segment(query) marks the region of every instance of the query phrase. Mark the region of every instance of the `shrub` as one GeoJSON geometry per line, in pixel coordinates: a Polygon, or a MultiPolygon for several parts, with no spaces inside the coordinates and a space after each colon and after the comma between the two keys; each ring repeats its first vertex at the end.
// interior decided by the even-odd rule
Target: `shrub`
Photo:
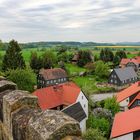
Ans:
{"type": "Polygon", "coordinates": [[[32,70],[28,69],[17,69],[15,70],[11,70],[7,72],[7,76],[8,74],[7,78],[17,84],[18,88],[18,89],[22,90],[26,90],[32,92],[34,90],[34,86],[36,83],[36,75],[34,74],[32,70]]]}
{"type": "Polygon", "coordinates": [[[93,129],[91,128],[87,130],[86,133],[83,134],[83,140],[106,140],[106,138],[104,138],[102,133],[97,129],[93,129]]]}
{"type": "Polygon", "coordinates": [[[107,64],[106,63],[105,65],[103,61],[97,61],[95,65],[95,73],[99,78],[103,78],[108,77],[109,73],[109,68],[107,64]]]}
{"type": "Polygon", "coordinates": [[[114,116],[118,111],[119,113],[120,108],[118,102],[117,104],[116,99],[114,96],[113,98],[109,98],[105,100],[104,108],[108,109],[109,111],[110,109],[113,115],[114,116]]]}
{"type": "Polygon", "coordinates": [[[98,118],[92,115],[89,115],[89,117],[87,121],[87,128],[91,128],[100,130],[103,134],[104,136],[108,137],[110,133],[110,129],[111,127],[110,123],[107,119],[103,118],[98,118]]]}

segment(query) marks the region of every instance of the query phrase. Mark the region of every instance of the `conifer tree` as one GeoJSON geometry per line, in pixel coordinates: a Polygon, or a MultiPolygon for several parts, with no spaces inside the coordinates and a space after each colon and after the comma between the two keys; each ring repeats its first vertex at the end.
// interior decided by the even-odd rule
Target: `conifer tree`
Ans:
{"type": "Polygon", "coordinates": [[[25,68],[25,62],[22,55],[21,49],[17,41],[13,40],[9,42],[9,45],[7,51],[6,49],[6,54],[4,56],[3,61],[2,68],[4,71],[10,69],[15,69],[19,68],[21,69],[25,68]]]}

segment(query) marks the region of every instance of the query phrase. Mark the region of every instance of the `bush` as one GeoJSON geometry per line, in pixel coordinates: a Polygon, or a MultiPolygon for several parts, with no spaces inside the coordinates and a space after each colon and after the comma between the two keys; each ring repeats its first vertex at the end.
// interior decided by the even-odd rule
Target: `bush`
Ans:
{"type": "Polygon", "coordinates": [[[112,114],[110,110],[99,107],[94,109],[93,110],[93,115],[99,118],[104,118],[111,122],[112,122],[112,118],[113,120],[112,115],[112,114]]]}
{"type": "Polygon", "coordinates": [[[7,76],[8,74],[7,78],[17,84],[18,88],[18,89],[22,90],[26,90],[32,92],[34,90],[34,86],[36,83],[36,75],[34,74],[32,70],[28,69],[17,69],[15,70],[11,70],[7,72],[7,76]]]}
{"type": "Polygon", "coordinates": [[[95,74],[100,78],[105,78],[109,76],[109,67],[106,63],[105,65],[103,61],[97,61],[95,65],[95,74]]]}
{"type": "Polygon", "coordinates": [[[114,96],[113,98],[109,98],[105,100],[104,108],[108,109],[109,111],[110,109],[113,115],[114,116],[118,111],[119,113],[120,109],[119,105],[116,101],[116,99],[114,96]]]}
{"type": "Polygon", "coordinates": [[[106,138],[104,138],[102,133],[97,129],[93,129],[91,128],[87,130],[86,133],[83,134],[83,140],[106,140],[106,138]]]}
{"type": "Polygon", "coordinates": [[[99,118],[95,117],[92,115],[90,115],[87,121],[87,128],[91,128],[100,130],[103,134],[105,137],[109,137],[110,131],[111,126],[109,121],[107,119],[103,118],[99,118]]]}

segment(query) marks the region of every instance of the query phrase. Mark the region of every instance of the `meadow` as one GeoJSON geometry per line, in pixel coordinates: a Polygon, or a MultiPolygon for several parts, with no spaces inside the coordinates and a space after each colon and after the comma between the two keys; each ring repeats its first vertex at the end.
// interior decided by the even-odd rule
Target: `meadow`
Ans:
{"type": "MultiPolygon", "coordinates": [[[[81,76],[83,77],[78,76],[80,74],[78,73],[85,72],[86,70],[86,68],[82,68],[77,66],[70,63],[66,63],[65,66],[68,71],[69,74],[71,78],[70,79],[79,85],[83,90],[84,91],[89,94],[104,92],[107,92],[113,90],[112,88],[108,87],[104,87],[100,88],[95,85],[99,82],[107,82],[107,81],[103,79],[99,80],[95,75],[81,76]],[[77,75],[77,76],[73,76],[73,75],[77,75]]],[[[140,46],[135,48],[136,47],[124,46],[99,46],[95,47],[89,48],[86,47],[81,49],[90,49],[92,52],[94,56],[95,54],[98,58],[100,54],[100,50],[103,48],[107,48],[107,47],[112,49],[112,50],[115,55],[115,52],[119,49],[123,49],[125,48],[127,55],[128,58],[132,58],[138,54],[138,51],[136,51],[136,48],[139,49],[140,46]]],[[[36,51],[40,57],[45,51],[50,50],[50,48],[44,48],[46,49],[38,48],[27,48],[29,49],[24,49],[22,50],[22,54],[26,63],[26,65],[29,65],[31,54],[31,52],[36,51]]],[[[0,51],[0,55],[4,57],[5,51],[0,51]]],[[[55,53],[56,53],[56,50],[52,48],[51,50],[55,53]]],[[[75,53],[75,50],[71,52],[74,53],[75,53]]]]}

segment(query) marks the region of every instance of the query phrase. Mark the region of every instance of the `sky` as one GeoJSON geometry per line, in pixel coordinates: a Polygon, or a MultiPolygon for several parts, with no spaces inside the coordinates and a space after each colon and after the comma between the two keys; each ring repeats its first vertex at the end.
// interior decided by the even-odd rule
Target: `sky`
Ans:
{"type": "Polygon", "coordinates": [[[126,41],[133,42],[140,41],[140,0],[0,0],[0,39],[5,42],[14,39],[20,42],[49,41],[80,41],[85,42],[83,41],[104,42],[122,42],[126,41]]]}

